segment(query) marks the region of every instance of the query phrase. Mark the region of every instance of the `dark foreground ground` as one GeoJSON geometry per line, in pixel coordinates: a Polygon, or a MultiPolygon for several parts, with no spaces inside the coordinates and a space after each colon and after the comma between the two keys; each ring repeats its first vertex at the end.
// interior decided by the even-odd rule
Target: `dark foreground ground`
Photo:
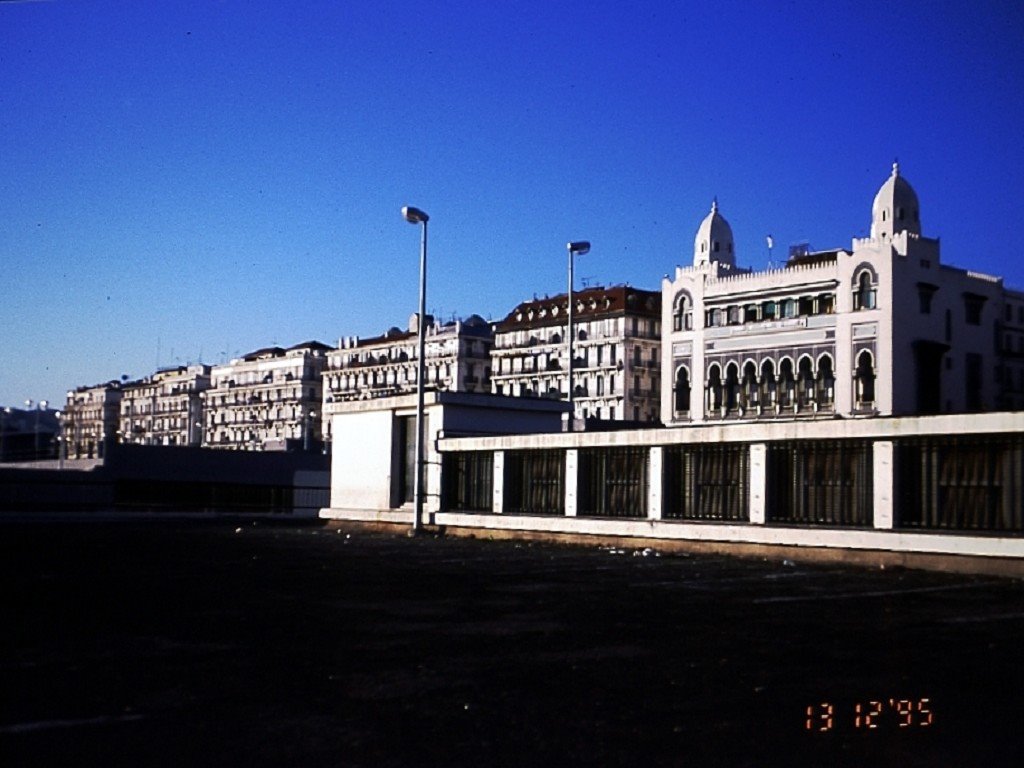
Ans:
{"type": "Polygon", "coordinates": [[[16,524],[0,522],[0,765],[282,765],[301,766],[776,765],[1021,765],[1024,758],[1024,588],[1020,582],[983,577],[798,565],[787,563],[496,542],[341,533],[320,527],[245,522],[16,524]]]}

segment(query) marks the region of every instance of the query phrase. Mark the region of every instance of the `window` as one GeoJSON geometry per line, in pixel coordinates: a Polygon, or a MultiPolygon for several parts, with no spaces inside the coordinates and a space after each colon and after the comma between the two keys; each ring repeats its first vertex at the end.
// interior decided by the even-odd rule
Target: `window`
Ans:
{"type": "Polygon", "coordinates": [[[758,322],[759,318],[758,306],[753,304],[745,306],[744,311],[744,323],[758,322]]]}
{"type": "Polygon", "coordinates": [[[919,310],[921,314],[931,314],[933,296],[938,289],[938,287],[934,285],[926,283],[918,283],[919,310]]]}
{"type": "Polygon", "coordinates": [[[692,301],[688,295],[682,294],[677,301],[673,321],[673,326],[675,331],[688,330],[692,330],[692,301]]]}
{"type": "Polygon", "coordinates": [[[730,306],[727,311],[728,321],[728,325],[735,325],[740,324],[740,307],[736,306],[730,306]]]}
{"type": "Polygon", "coordinates": [[[796,302],[792,299],[786,299],[781,304],[781,317],[786,318],[792,318],[796,316],[796,302]]]}
{"type": "Polygon", "coordinates": [[[857,280],[854,296],[854,310],[864,310],[876,308],[876,291],[873,285],[871,273],[864,269],[860,274],[857,280]]]}
{"type": "Polygon", "coordinates": [[[774,301],[769,301],[762,304],[762,318],[765,320],[773,320],[777,315],[777,303],[774,301]]]}
{"type": "Polygon", "coordinates": [[[980,325],[982,320],[982,311],[987,297],[971,293],[964,293],[965,317],[965,323],[972,325],[980,325]]]}
{"type": "Polygon", "coordinates": [[[689,373],[685,367],[680,367],[677,373],[676,378],[674,395],[675,411],[679,414],[685,414],[689,412],[690,408],[690,390],[689,373]]]}

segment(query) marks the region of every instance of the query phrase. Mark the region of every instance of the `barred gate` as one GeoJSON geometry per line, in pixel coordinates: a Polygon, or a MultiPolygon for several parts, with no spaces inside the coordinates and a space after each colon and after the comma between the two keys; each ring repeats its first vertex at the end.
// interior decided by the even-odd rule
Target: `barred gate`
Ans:
{"type": "Polygon", "coordinates": [[[505,511],[510,514],[565,515],[565,452],[558,449],[510,451],[505,453],[504,500],[505,511]]]}
{"type": "Polygon", "coordinates": [[[442,454],[442,493],[441,508],[450,511],[466,511],[489,512],[493,510],[493,452],[459,452],[442,454]]]}
{"type": "Polygon", "coordinates": [[[647,512],[648,466],[649,449],[645,447],[588,448],[579,451],[578,472],[578,500],[577,515],[582,516],[615,517],[646,517],[647,512]]]}
{"type": "Polygon", "coordinates": [[[895,453],[896,527],[909,528],[1007,532],[1024,533],[1024,435],[988,436],[971,435],[967,436],[938,436],[897,440],[895,453]]]}
{"type": "Polygon", "coordinates": [[[767,521],[778,523],[820,524],[834,526],[872,526],[873,478],[872,445],[868,440],[816,440],[812,441],[790,441],[769,444],[767,451],[767,521]]]}
{"type": "Polygon", "coordinates": [[[749,521],[749,446],[745,444],[716,445],[702,444],[671,446],[663,449],[663,518],[668,519],[727,521],[749,521]]]}

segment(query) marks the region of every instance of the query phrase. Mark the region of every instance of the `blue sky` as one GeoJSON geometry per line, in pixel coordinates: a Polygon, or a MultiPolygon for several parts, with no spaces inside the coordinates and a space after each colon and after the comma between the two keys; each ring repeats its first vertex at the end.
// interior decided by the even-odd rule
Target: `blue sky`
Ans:
{"type": "Polygon", "coordinates": [[[777,255],[801,240],[817,248],[840,247],[868,233],[871,200],[896,158],[920,197],[924,235],[941,236],[943,261],[1005,276],[1009,285],[1024,287],[1018,225],[1024,189],[1024,12],[1017,2],[602,2],[330,2],[58,0],[0,3],[0,341],[0,405],[45,398],[62,402],[67,388],[199,360],[215,363],[262,346],[376,333],[407,321],[417,302],[418,232],[399,217],[400,206],[414,204],[431,214],[428,308],[440,315],[502,317],[521,299],[565,290],[565,242],[589,238],[594,250],[578,262],[577,275],[594,283],[659,288],[661,276],[692,258],[692,237],[715,195],[734,230],[740,265],[764,267],[766,234],[774,234],[777,255]]]}

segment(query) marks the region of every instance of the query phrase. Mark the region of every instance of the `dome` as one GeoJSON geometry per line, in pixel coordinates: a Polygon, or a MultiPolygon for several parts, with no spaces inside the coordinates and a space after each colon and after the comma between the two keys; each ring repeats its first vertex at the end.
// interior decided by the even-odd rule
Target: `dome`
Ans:
{"type": "Polygon", "coordinates": [[[894,162],[891,175],[882,185],[875,197],[872,206],[872,214],[871,237],[888,240],[897,232],[908,231],[914,234],[920,234],[919,202],[915,192],[909,183],[899,173],[899,164],[894,162]]]}
{"type": "Polygon", "coordinates": [[[715,262],[735,266],[735,261],[733,235],[730,225],[718,211],[717,197],[713,202],[710,212],[701,223],[697,231],[694,243],[694,266],[715,262]]]}

